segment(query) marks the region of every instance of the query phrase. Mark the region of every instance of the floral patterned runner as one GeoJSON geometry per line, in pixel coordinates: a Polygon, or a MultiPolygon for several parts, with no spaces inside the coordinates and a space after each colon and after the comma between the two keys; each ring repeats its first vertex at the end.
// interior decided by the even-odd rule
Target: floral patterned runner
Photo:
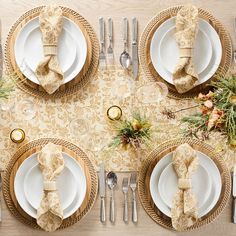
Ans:
{"type": "MultiPolygon", "coordinates": [[[[145,87],[149,82],[142,73],[142,71],[138,81],[134,82],[131,76],[119,67],[115,66],[99,72],[97,76],[79,93],[61,99],[53,100],[33,97],[16,88],[7,103],[10,104],[8,109],[3,109],[5,100],[1,101],[2,109],[0,116],[1,120],[0,125],[1,138],[0,139],[0,147],[2,155],[0,157],[0,167],[4,168],[13,154],[19,146],[11,141],[9,136],[12,129],[17,128],[22,128],[26,134],[26,142],[36,139],[46,137],[59,138],[67,140],[77,145],[86,153],[97,168],[100,161],[104,159],[107,169],[118,171],[126,171],[137,170],[148,152],[157,145],[172,138],[178,138],[183,136],[182,131],[183,126],[180,122],[181,118],[198,110],[195,106],[194,100],[178,100],[166,98],[160,102],[153,101],[150,94],[140,93],[141,90],[145,92],[145,87]],[[132,111],[138,110],[149,118],[153,126],[153,135],[152,144],[150,148],[143,151],[142,155],[138,159],[136,153],[132,150],[125,150],[119,147],[112,151],[108,147],[116,133],[111,123],[106,116],[106,110],[113,105],[119,105],[122,109],[124,118],[130,118],[132,111]],[[183,110],[190,107],[195,108],[183,110]]],[[[212,145],[221,155],[228,167],[231,169],[236,161],[236,151],[230,148],[227,144],[227,138],[218,132],[211,132],[209,138],[204,141],[212,145]]],[[[199,138],[204,139],[207,137],[200,137],[199,138]]]]}

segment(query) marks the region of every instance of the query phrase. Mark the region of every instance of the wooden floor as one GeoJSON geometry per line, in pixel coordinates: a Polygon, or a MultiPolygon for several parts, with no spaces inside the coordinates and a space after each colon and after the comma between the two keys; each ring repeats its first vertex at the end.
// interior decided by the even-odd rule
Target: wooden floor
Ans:
{"type": "MultiPolygon", "coordinates": [[[[111,16],[114,20],[115,50],[116,61],[118,61],[119,55],[123,49],[122,40],[122,17],[127,17],[130,19],[134,16],[138,18],[139,24],[139,33],[140,35],[145,26],[152,17],[160,11],[171,6],[187,3],[192,3],[199,7],[209,10],[217,18],[223,23],[231,34],[234,46],[236,47],[236,35],[233,28],[234,18],[236,15],[236,0],[181,0],[65,0],[34,0],[0,0],[0,16],[2,20],[3,36],[4,40],[11,26],[21,14],[30,9],[37,6],[47,4],[51,2],[70,7],[84,16],[92,25],[98,33],[98,19],[102,16],[106,19],[111,16]]],[[[153,222],[139,204],[138,211],[139,220],[137,226],[130,221],[126,225],[122,220],[123,202],[123,196],[121,190],[117,188],[116,192],[117,218],[116,223],[113,225],[108,222],[104,225],[99,222],[99,198],[95,205],[85,218],[73,226],[61,231],[50,234],[62,236],[62,235],[74,236],[93,235],[100,236],[113,235],[111,236],[130,235],[141,236],[145,235],[149,236],[154,235],[169,236],[177,235],[177,233],[166,230],[153,222]]],[[[213,223],[193,232],[184,234],[178,233],[178,235],[189,235],[198,236],[202,235],[213,236],[232,236],[236,234],[236,226],[230,222],[231,210],[231,202],[227,207],[220,217],[213,223]]],[[[46,233],[32,229],[22,224],[12,216],[4,204],[3,209],[3,220],[0,226],[0,235],[9,236],[27,235],[37,236],[46,235],[46,233]]],[[[124,173],[119,173],[119,180],[121,181],[123,176],[128,175],[124,173]]]]}

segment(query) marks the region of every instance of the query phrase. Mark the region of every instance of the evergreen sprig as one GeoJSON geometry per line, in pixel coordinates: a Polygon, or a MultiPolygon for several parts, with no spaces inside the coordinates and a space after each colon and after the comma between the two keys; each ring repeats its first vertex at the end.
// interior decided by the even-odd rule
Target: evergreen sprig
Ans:
{"type": "MultiPolygon", "coordinates": [[[[185,135],[196,134],[199,130],[206,131],[209,120],[211,117],[211,113],[214,107],[220,111],[222,111],[224,115],[221,119],[221,123],[223,121],[222,127],[212,127],[221,131],[227,134],[228,139],[229,143],[234,144],[235,146],[236,138],[236,76],[232,75],[227,77],[221,78],[218,81],[211,83],[214,88],[212,97],[210,99],[213,104],[213,108],[209,109],[208,113],[199,112],[189,116],[182,118],[182,122],[187,124],[187,128],[184,131],[185,135]]],[[[204,107],[204,103],[200,100],[202,107],[204,107]]]]}
{"type": "Polygon", "coordinates": [[[136,112],[137,113],[133,113],[132,118],[131,120],[124,120],[118,121],[115,125],[117,131],[117,135],[114,137],[112,143],[109,145],[112,147],[116,147],[120,145],[121,145],[126,148],[130,146],[135,147],[135,148],[140,147],[141,144],[145,144],[151,137],[151,125],[147,118],[146,117],[141,115],[140,113],[136,112]]]}

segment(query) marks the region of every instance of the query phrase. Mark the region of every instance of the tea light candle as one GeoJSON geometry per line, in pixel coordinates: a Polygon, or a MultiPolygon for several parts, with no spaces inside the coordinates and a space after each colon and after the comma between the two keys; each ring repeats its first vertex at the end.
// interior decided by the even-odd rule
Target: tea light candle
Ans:
{"type": "Polygon", "coordinates": [[[122,115],[122,111],[121,108],[115,105],[113,107],[112,105],[109,109],[108,107],[107,113],[107,117],[111,120],[118,120],[120,119],[122,115]]]}
{"type": "Polygon", "coordinates": [[[20,143],[24,141],[25,139],[25,133],[22,129],[18,128],[13,130],[12,130],[10,134],[10,136],[11,140],[15,143],[20,143]]]}

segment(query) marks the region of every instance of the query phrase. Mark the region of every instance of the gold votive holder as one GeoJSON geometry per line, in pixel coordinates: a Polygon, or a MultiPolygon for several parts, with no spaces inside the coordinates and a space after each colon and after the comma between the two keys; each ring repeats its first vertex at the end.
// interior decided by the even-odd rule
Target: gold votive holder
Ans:
{"type": "Polygon", "coordinates": [[[122,110],[119,106],[115,105],[112,106],[107,109],[107,116],[110,120],[115,121],[120,120],[122,116],[122,110]]]}
{"type": "Polygon", "coordinates": [[[15,128],[17,129],[13,129],[10,134],[10,139],[11,137],[12,142],[17,143],[18,143],[18,144],[23,142],[25,139],[25,134],[24,130],[23,130],[19,128],[15,128]]]}

